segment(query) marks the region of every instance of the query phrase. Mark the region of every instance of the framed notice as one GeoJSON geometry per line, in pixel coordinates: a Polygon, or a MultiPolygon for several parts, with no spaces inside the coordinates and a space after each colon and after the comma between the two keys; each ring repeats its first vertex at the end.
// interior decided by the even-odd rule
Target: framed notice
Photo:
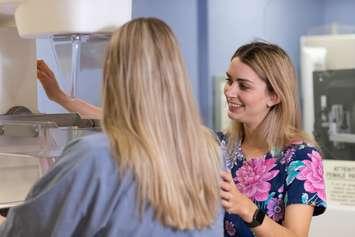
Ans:
{"type": "Polygon", "coordinates": [[[355,210],[355,161],[335,160],[324,160],[324,166],[326,181],[326,185],[327,201],[330,206],[343,207],[343,208],[355,210]]]}

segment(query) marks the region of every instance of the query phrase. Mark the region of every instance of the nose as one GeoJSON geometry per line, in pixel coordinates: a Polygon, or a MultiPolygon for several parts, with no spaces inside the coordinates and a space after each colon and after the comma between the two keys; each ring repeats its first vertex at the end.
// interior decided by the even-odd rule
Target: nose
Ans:
{"type": "Polygon", "coordinates": [[[226,83],[224,90],[224,93],[226,97],[237,97],[238,91],[239,90],[238,85],[236,82],[234,82],[231,84],[226,83]]]}

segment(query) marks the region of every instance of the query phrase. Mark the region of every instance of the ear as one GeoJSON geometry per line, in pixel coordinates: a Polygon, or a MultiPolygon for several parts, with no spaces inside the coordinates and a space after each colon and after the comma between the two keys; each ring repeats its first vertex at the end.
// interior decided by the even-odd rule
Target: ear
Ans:
{"type": "Polygon", "coordinates": [[[273,106],[280,103],[280,100],[277,94],[273,93],[270,93],[269,99],[267,103],[267,107],[271,108],[273,106]]]}

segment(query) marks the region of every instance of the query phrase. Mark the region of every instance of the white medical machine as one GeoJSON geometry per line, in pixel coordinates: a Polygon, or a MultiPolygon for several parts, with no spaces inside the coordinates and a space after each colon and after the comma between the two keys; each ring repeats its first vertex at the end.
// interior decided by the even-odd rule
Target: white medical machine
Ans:
{"type": "Polygon", "coordinates": [[[22,202],[33,183],[51,167],[67,142],[73,138],[100,130],[99,122],[95,120],[82,118],[79,114],[72,113],[56,114],[43,114],[38,111],[37,100],[36,58],[36,38],[48,38],[54,42],[68,42],[72,45],[70,65],[71,70],[72,96],[76,96],[77,86],[77,77],[80,66],[82,51],[82,46],[85,42],[107,40],[113,30],[131,19],[131,12],[132,4],[131,0],[0,0],[0,209],[16,206],[22,202]]]}
{"type": "Polygon", "coordinates": [[[303,94],[303,126],[307,132],[314,134],[323,152],[324,159],[328,207],[326,213],[312,219],[310,237],[354,236],[353,221],[355,214],[355,34],[328,34],[326,35],[303,36],[300,43],[301,53],[301,90],[303,94]]]}

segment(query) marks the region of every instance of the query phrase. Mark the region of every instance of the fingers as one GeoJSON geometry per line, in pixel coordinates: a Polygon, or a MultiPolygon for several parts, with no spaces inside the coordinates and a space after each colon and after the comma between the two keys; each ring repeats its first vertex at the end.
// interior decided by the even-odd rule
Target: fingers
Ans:
{"type": "Polygon", "coordinates": [[[37,64],[37,67],[40,65],[45,63],[44,60],[40,59],[38,59],[36,60],[37,64]]]}
{"type": "Polygon", "coordinates": [[[220,187],[222,190],[230,192],[234,190],[232,189],[235,189],[235,184],[233,180],[232,176],[230,172],[222,171],[221,172],[221,176],[222,180],[220,184],[220,187]]]}
{"type": "Polygon", "coordinates": [[[44,73],[49,78],[53,78],[54,80],[55,76],[53,72],[49,67],[44,61],[44,60],[39,59],[38,61],[37,59],[37,71],[40,71],[44,73]]]}
{"type": "Polygon", "coordinates": [[[45,79],[49,78],[50,75],[48,75],[48,72],[43,64],[46,64],[42,61],[44,60],[37,60],[37,77],[40,79],[45,79]]]}
{"type": "Polygon", "coordinates": [[[59,101],[62,101],[64,96],[66,96],[65,92],[61,89],[55,77],[55,76],[48,66],[43,60],[39,59],[38,61],[37,59],[37,77],[45,91],[49,99],[57,102],[60,103],[59,101]]]}
{"type": "Polygon", "coordinates": [[[223,191],[220,191],[220,197],[224,200],[228,201],[232,198],[232,194],[229,192],[225,191],[221,190],[223,191]]]}
{"type": "Polygon", "coordinates": [[[220,174],[222,179],[227,182],[232,183],[234,182],[232,176],[230,172],[225,171],[221,171],[221,172],[220,174]]]}
{"type": "Polygon", "coordinates": [[[228,182],[224,181],[223,180],[220,184],[220,188],[224,191],[230,192],[232,189],[233,188],[232,185],[235,185],[228,182]]]}
{"type": "Polygon", "coordinates": [[[223,208],[224,208],[226,212],[230,213],[228,214],[234,213],[233,210],[233,202],[231,201],[232,197],[232,194],[228,192],[221,191],[220,193],[221,199],[221,204],[223,208]]]}
{"type": "Polygon", "coordinates": [[[37,70],[40,70],[45,71],[46,67],[46,63],[42,60],[37,60],[37,70]]]}
{"type": "Polygon", "coordinates": [[[44,60],[40,59],[38,59],[37,62],[37,68],[48,69],[50,70],[48,66],[45,62],[44,60]]]}
{"type": "Polygon", "coordinates": [[[236,208],[239,205],[238,200],[240,194],[236,187],[236,185],[233,180],[231,173],[226,171],[221,171],[221,176],[222,180],[220,184],[220,191],[221,203],[226,212],[230,213],[231,214],[237,214],[238,212],[236,208]]]}
{"type": "Polygon", "coordinates": [[[37,77],[42,83],[43,80],[47,80],[51,78],[44,72],[39,70],[37,70],[37,77]]]}
{"type": "Polygon", "coordinates": [[[220,191],[221,203],[224,209],[229,213],[231,213],[232,207],[233,205],[231,201],[233,194],[233,186],[235,185],[233,181],[232,177],[230,174],[230,172],[222,171],[221,174],[222,182],[221,180],[220,186],[221,190],[220,191]]]}

